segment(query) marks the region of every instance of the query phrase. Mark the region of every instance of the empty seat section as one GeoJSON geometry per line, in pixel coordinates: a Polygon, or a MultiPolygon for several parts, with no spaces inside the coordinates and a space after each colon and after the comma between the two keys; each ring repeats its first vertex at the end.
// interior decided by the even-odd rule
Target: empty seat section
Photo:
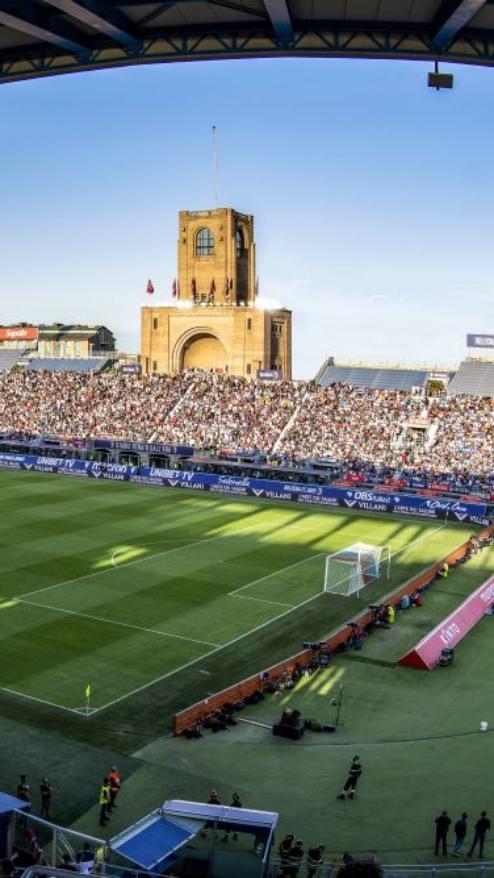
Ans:
{"type": "Polygon", "coordinates": [[[471,361],[463,361],[449,385],[448,390],[449,394],[454,395],[473,395],[483,397],[494,397],[494,363],[487,363],[471,361]]]}
{"type": "Polygon", "coordinates": [[[24,353],[24,351],[16,349],[16,350],[7,349],[5,350],[0,350],[0,371],[7,371],[14,367],[18,361],[24,353]]]}
{"type": "Polygon", "coordinates": [[[415,387],[424,387],[427,380],[428,371],[412,369],[396,369],[338,366],[328,366],[321,378],[320,385],[325,386],[338,382],[343,382],[356,387],[360,387],[381,389],[410,390],[415,387]]]}
{"type": "Polygon", "coordinates": [[[56,359],[40,358],[29,361],[27,368],[30,370],[36,370],[62,372],[74,371],[83,372],[99,372],[107,365],[109,361],[103,358],[73,359],[56,359]]]}

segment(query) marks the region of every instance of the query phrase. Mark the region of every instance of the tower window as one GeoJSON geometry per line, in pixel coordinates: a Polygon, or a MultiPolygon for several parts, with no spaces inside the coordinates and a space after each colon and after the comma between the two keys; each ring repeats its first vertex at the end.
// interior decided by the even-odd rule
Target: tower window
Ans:
{"type": "Polygon", "coordinates": [[[251,363],[247,363],[246,366],[246,373],[247,375],[251,375],[251,363]]]}
{"type": "Polygon", "coordinates": [[[201,257],[214,255],[214,236],[210,229],[206,228],[202,228],[197,232],[196,239],[196,256],[201,257]]]}
{"type": "Polygon", "coordinates": [[[157,330],[158,328],[158,318],[153,318],[153,330],[157,330]]]}
{"type": "Polygon", "coordinates": [[[252,328],[252,322],[251,318],[248,318],[247,321],[247,330],[251,330],[252,328]]]}
{"type": "Polygon", "coordinates": [[[237,257],[241,256],[244,249],[244,237],[243,232],[241,228],[237,228],[236,233],[236,249],[237,257]]]}

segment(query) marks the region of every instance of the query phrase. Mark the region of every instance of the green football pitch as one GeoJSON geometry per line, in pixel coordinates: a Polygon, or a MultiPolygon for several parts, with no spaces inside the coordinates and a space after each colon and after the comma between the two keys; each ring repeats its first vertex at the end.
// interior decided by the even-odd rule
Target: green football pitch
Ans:
{"type": "Polygon", "coordinates": [[[494,550],[487,550],[428,591],[423,607],[398,614],[393,629],[372,633],[361,652],[346,653],[281,697],[275,695],[243,711],[235,728],[218,736],[206,731],[199,742],[167,737],[172,713],[299,650],[304,640],[317,640],[463,542],[472,529],[457,525],[269,502],[30,473],[0,472],[0,498],[2,502],[0,613],[0,789],[14,793],[20,772],[27,772],[34,787],[33,811],[39,808],[36,784],[45,773],[55,785],[54,819],[98,835],[97,795],[102,775],[116,762],[125,778],[119,808],[107,830],[110,836],[172,796],[203,801],[214,786],[225,801],[235,787],[246,805],[280,812],[280,832],[297,831],[306,844],[324,842],[328,856],[377,850],[381,862],[430,862],[433,819],[446,806],[455,816],[465,808],[473,819],[481,808],[492,808],[485,770],[494,757],[494,735],[477,732],[482,719],[493,725],[491,681],[494,670],[490,618],[482,621],[456,651],[454,666],[429,673],[396,666],[397,659],[494,571],[494,550]],[[322,594],[324,556],[358,541],[391,546],[391,576],[367,587],[359,598],[322,594]],[[308,733],[297,743],[272,737],[270,725],[287,704],[327,723],[335,720],[333,695],[344,684],[343,707],[336,735],[308,733]],[[363,758],[365,771],[356,801],[341,803],[335,798],[355,751],[363,758]],[[85,716],[87,684],[91,685],[90,714],[85,716]]]}
{"type": "Polygon", "coordinates": [[[245,648],[257,655],[257,667],[245,668],[245,675],[298,648],[307,637],[321,637],[366,605],[435,561],[465,539],[471,528],[386,516],[378,518],[359,513],[220,496],[48,476],[44,474],[3,472],[0,477],[3,518],[0,587],[0,690],[81,715],[100,713],[190,668],[205,689],[216,689],[210,659],[235,652],[237,659],[245,648]],[[322,594],[325,555],[359,541],[390,547],[392,557],[390,581],[383,576],[358,599],[322,594]],[[285,653],[270,653],[270,636],[285,639],[285,653]]]}

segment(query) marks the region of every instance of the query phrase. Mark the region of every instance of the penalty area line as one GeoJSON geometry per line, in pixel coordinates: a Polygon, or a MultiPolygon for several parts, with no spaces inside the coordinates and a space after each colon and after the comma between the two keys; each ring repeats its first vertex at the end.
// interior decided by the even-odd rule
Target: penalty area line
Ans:
{"type": "Polygon", "coordinates": [[[31,601],[18,598],[17,602],[23,604],[77,617],[95,621],[101,623],[119,626],[140,632],[147,633],[180,640],[201,645],[217,647],[220,645],[207,641],[200,640],[185,636],[124,622],[104,617],[100,617],[95,615],[44,604],[36,601],[31,601]]]}
{"type": "Polygon", "coordinates": [[[238,596],[239,592],[258,584],[274,576],[278,575],[315,559],[323,556],[327,554],[326,552],[320,552],[285,567],[281,568],[252,581],[247,583],[240,587],[228,593],[228,596],[238,596]]]}
{"type": "Polygon", "coordinates": [[[259,602],[280,606],[289,607],[293,607],[294,605],[282,602],[266,599],[254,597],[239,594],[227,595],[232,596],[241,599],[259,602]]]}
{"type": "MultiPolygon", "coordinates": [[[[42,699],[4,687],[0,687],[1,691],[71,713],[83,718],[93,716],[123,701],[172,676],[197,664],[212,655],[216,654],[262,629],[306,605],[322,595],[321,591],[296,605],[226,643],[212,649],[174,669],[110,701],[98,708],[92,708],[90,713],[86,714],[79,708],[71,708],[42,699]]],[[[449,522],[436,529],[426,535],[422,535],[419,540],[448,527],[449,522]]],[[[426,565],[418,574],[414,574],[413,578],[428,569],[430,565],[426,565]]],[[[395,592],[391,592],[384,596],[384,601],[395,592]]],[[[211,672],[205,672],[201,670],[201,673],[211,674],[211,672]]],[[[331,636],[332,631],[325,638],[331,636]]]]}
{"type": "Polygon", "coordinates": [[[51,590],[99,576],[102,576],[138,564],[179,551],[223,539],[234,537],[248,531],[274,522],[257,522],[252,524],[231,532],[219,534],[213,537],[202,539],[194,540],[181,546],[179,546],[119,564],[112,565],[103,570],[99,570],[57,583],[52,584],[32,591],[12,596],[14,600],[20,600],[51,590]]]}
{"type": "Polygon", "coordinates": [[[309,597],[299,604],[293,606],[263,623],[255,627],[225,643],[209,651],[158,677],[153,679],[131,691],[95,709],[95,713],[101,712],[125,700],[174,675],[191,667],[217,653],[235,644],[265,628],[274,622],[286,616],[313,601],[317,598],[321,597],[322,591],[309,597]]]}

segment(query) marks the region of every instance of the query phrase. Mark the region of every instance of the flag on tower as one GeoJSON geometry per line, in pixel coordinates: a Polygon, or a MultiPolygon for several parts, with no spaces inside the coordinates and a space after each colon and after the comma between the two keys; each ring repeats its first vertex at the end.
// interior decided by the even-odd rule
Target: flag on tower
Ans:
{"type": "Polygon", "coordinates": [[[152,279],[148,279],[146,290],[146,292],[149,296],[150,295],[154,294],[154,286],[151,280],[152,279]]]}

